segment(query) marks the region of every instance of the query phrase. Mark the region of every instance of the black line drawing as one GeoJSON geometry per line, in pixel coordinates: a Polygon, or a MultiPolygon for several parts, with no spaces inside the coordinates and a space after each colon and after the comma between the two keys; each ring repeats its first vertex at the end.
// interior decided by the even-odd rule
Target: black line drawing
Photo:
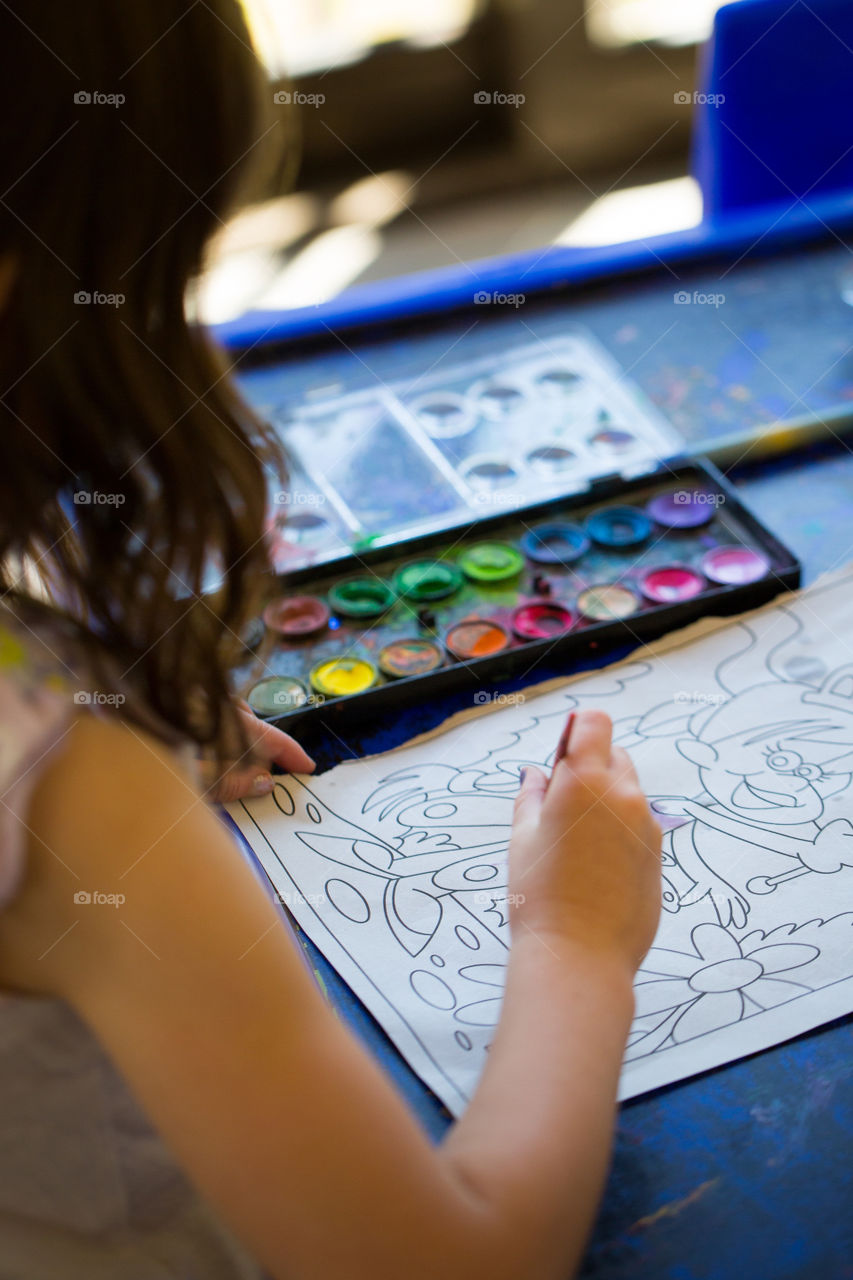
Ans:
{"type": "MultiPolygon", "coordinates": [[[[745,647],[717,665],[714,675],[719,692],[707,695],[688,720],[686,735],[675,738],[676,752],[696,766],[701,792],[692,796],[656,797],[652,807],[663,816],[688,819],[667,834],[667,867],[664,906],[674,912],[707,898],[714,904],[720,924],[745,927],[754,896],[769,894],[803,875],[831,875],[853,866],[853,824],[845,815],[826,820],[827,804],[846,793],[853,778],[853,664],[847,663],[823,676],[819,683],[779,673],[778,665],[802,634],[801,620],[789,613],[794,629],[768,652],[764,664],[765,679],[740,687],[738,674],[745,669],[749,680],[752,657],[761,637],[752,626],[740,623],[745,647]]],[[[813,659],[804,674],[821,675],[813,659]]],[[[794,672],[802,671],[802,664],[794,660],[794,672]]]]}
{"type": "Polygon", "coordinates": [[[271,798],[234,807],[234,815],[278,889],[299,894],[293,912],[445,1101],[456,1110],[470,1096],[498,1019],[509,945],[510,894],[505,861],[519,772],[526,764],[549,768],[562,722],[571,708],[602,705],[614,719],[614,740],[630,750],[665,830],[662,928],[636,980],[637,1012],[626,1056],[625,1087],[645,1062],[642,1087],[651,1087],[738,1055],[738,1043],[755,1047],[755,1026],[768,1025],[766,1044],[853,1007],[853,665],[842,627],[822,623],[813,603],[820,596],[830,617],[852,597],[853,574],[692,641],[675,641],[652,660],[632,659],[388,757],[346,765],[319,779],[281,778],[271,798]]]}
{"type": "Polygon", "coordinates": [[[628,1060],[703,1036],[710,1035],[745,1019],[814,991],[813,962],[822,956],[817,931],[840,921],[842,929],[853,929],[853,913],[846,913],[828,921],[813,921],[799,929],[784,925],[766,934],[761,929],[740,939],[720,924],[706,923],[695,926],[691,933],[692,952],[674,951],[654,946],[647,956],[635,984],[636,1011],[627,1053],[628,1060]]]}

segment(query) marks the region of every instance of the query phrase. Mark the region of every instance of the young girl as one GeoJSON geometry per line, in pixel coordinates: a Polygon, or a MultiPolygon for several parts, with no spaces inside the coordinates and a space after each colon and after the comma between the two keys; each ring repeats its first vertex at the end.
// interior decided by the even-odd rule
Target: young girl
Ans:
{"type": "Polygon", "coordinates": [[[432,1147],[381,1073],[322,999],[267,897],[211,809],[191,757],[201,747],[225,775],[219,796],[269,790],[271,765],[309,771],[306,753],[230,700],[228,675],[264,569],[265,481],[275,448],[231,386],[203,335],[185,322],[185,295],[208,239],[233,205],[246,161],[261,149],[270,99],[235,0],[8,2],[0,7],[5,74],[0,81],[0,397],[3,500],[0,623],[0,1274],[6,1280],[234,1280],[242,1278],[562,1280],[578,1262],[605,1177],[620,1062],[632,1014],[632,977],[655,932],[660,898],[659,831],[604,714],[579,713],[567,757],[547,777],[531,768],[518,795],[510,854],[512,892],[518,896],[503,1015],[476,1098],[440,1147],[432,1147]],[[224,576],[215,597],[200,592],[211,564],[224,576]]]}

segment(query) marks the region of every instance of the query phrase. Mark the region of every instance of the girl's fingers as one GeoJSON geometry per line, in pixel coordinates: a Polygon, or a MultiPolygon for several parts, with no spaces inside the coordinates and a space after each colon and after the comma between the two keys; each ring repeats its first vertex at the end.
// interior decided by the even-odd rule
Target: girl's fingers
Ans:
{"type": "Polygon", "coordinates": [[[520,787],[515,800],[513,820],[513,827],[517,829],[525,825],[535,823],[538,819],[548,782],[546,775],[538,768],[531,766],[524,769],[520,787]]]}
{"type": "Polygon", "coordinates": [[[258,753],[287,772],[294,773],[312,773],[315,768],[315,762],[292,737],[271,725],[261,725],[261,732],[255,740],[258,753]]]}
{"type": "Polygon", "coordinates": [[[567,753],[564,759],[571,764],[580,763],[608,768],[611,762],[612,724],[608,714],[597,710],[579,710],[575,715],[567,753]]]}
{"type": "Polygon", "coordinates": [[[249,708],[243,713],[245,725],[250,742],[258,755],[291,773],[312,773],[315,768],[315,762],[293,738],[279,729],[259,720],[249,708]]]}
{"type": "Polygon", "coordinates": [[[628,752],[618,746],[611,747],[612,765],[619,783],[627,781],[639,787],[639,779],[633,762],[628,752]]]}
{"type": "Polygon", "coordinates": [[[293,738],[277,728],[258,719],[245,702],[238,704],[248,739],[250,750],[247,757],[220,773],[213,760],[199,761],[200,776],[206,797],[215,803],[229,803],[237,800],[261,796],[272,792],[274,780],[270,772],[270,765],[274,764],[291,773],[311,773],[315,768],[314,761],[293,738]],[[257,759],[252,764],[251,755],[257,759]]]}
{"type": "Polygon", "coordinates": [[[200,761],[200,770],[203,788],[207,799],[214,803],[225,804],[238,800],[262,796],[270,793],[274,786],[274,780],[271,774],[261,765],[233,767],[221,775],[216,769],[214,761],[200,761]]]}
{"type": "Polygon", "coordinates": [[[274,730],[281,740],[272,758],[274,762],[287,771],[293,773],[312,773],[316,767],[315,762],[294,739],[278,730],[274,730]]]}

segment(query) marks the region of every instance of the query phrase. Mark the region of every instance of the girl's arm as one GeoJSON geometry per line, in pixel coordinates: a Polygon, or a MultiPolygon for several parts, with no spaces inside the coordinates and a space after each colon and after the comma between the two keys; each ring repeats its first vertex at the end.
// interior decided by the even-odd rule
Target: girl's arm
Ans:
{"type": "Polygon", "coordinates": [[[187,1174],[274,1277],[321,1277],[325,1280],[454,1280],[474,1274],[509,1280],[562,1280],[581,1254],[605,1173],[620,1060],[632,1012],[631,978],[654,930],[658,892],[654,826],[623,756],[610,748],[609,721],[592,713],[581,713],[568,762],[558,765],[546,797],[544,777],[532,770],[521,793],[511,855],[518,907],[503,1015],[476,1098],[442,1147],[432,1148],[394,1090],[319,995],[268,899],[225,833],[162,747],[125,726],[82,717],[72,731],[70,749],[44,773],[31,806],[29,875],[24,890],[0,920],[0,977],[6,986],[61,995],[77,1008],[106,1047],[187,1174]],[[74,903],[78,891],[124,896],[116,905],[74,903]]]}

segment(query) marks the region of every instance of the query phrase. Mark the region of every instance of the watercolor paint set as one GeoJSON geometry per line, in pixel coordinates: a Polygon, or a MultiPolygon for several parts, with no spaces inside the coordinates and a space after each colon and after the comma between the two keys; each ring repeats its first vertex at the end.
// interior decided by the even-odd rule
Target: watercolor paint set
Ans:
{"type": "Polygon", "coordinates": [[[458,364],[442,359],[432,372],[346,394],[324,385],[285,404],[263,403],[263,387],[246,386],[283,441],[291,463],[287,494],[271,493],[271,555],[278,573],[335,560],[349,551],[396,544],[401,538],[437,531],[498,511],[507,511],[555,496],[583,492],[602,475],[647,473],[657,460],[683,451],[683,442],[663,416],[595,339],[583,330],[571,330],[547,343],[526,344],[458,364]]]}
{"type": "Polygon", "coordinates": [[[743,507],[734,491],[710,464],[692,460],[659,466],[654,476],[604,478],[583,495],[565,496],[427,534],[397,540],[393,548],[374,547],[324,566],[291,571],[245,636],[247,659],[236,674],[239,688],[260,717],[292,723],[307,716],[326,718],[373,715],[451,688],[478,688],[497,680],[573,663],[608,646],[648,640],[707,614],[730,614],[759,605],[800,582],[800,566],[791,553],[743,507]]]}

